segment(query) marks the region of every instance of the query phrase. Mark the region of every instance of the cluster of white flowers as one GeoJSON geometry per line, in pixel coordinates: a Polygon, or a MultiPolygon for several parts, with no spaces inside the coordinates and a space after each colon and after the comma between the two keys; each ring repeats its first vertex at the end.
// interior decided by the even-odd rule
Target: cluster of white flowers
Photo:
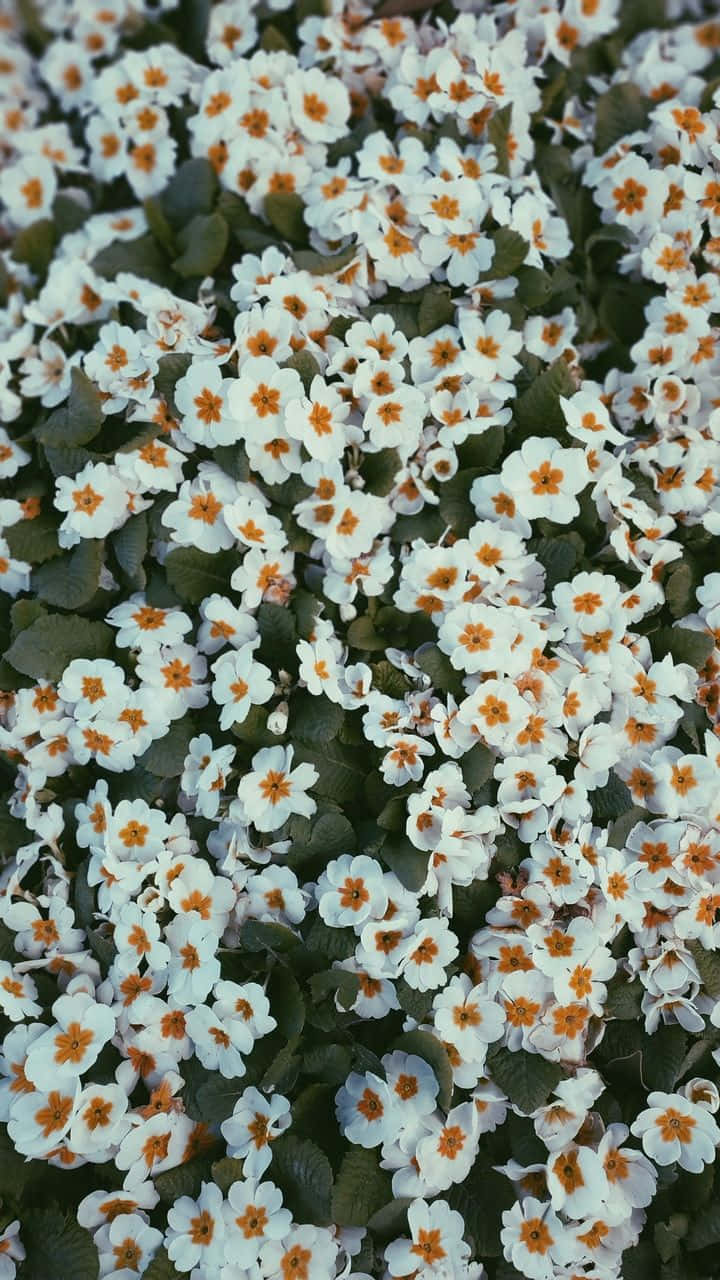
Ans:
{"type": "MultiPolygon", "coordinates": [[[[172,44],[174,2],[51,0],[40,9],[42,54],[32,54],[14,7],[0,2],[0,581],[6,599],[0,740],[14,844],[0,867],[0,1120],[16,1153],[58,1173],[99,1168],[72,1210],[99,1254],[99,1275],[131,1280],[160,1255],[193,1280],[479,1280],[488,1261],[462,1211],[486,1169],[509,1193],[497,1211],[495,1255],[530,1280],[620,1280],[623,1252],[639,1241],[666,1165],[696,1175],[716,1159],[720,1094],[713,1078],[720,1003],[720,580],[713,541],[720,533],[720,93],[713,81],[720,25],[671,0],[672,27],[624,40],[619,0],[458,4],[453,19],[379,16],[359,0],[301,17],[292,53],[284,4],[228,0],[212,5],[200,47],[172,44]],[[296,1196],[291,1142],[313,1143],[338,1191],[349,1152],[379,1195],[360,1226],[296,1196]],[[306,1070],[334,1137],[305,1131],[294,1083],[337,1027],[336,1059],[306,1070]],[[511,1058],[547,1073],[543,1101],[522,1102],[511,1058]],[[642,1058],[665,1033],[679,1049],[672,1079],[642,1058]],[[623,1110],[613,1063],[643,1059],[623,1110]],[[163,1176],[199,1168],[193,1195],[169,1196],[163,1176]],[[372,1223],[393,1198],[407,1216],[372,1223]],[[288,986],[304,1013],[287,1019],[288,986]],[[518,1122],[525,1145],[500,1140],[518,1122]],[[616,35],[612,60],[592,56],[616,35]],[[636,1039],[609,1043],[629,1022],[636,1039]],[[160,39],[138,39],[152,19],[160,39]]],[[[11,1280],[29,1248],[19,1207],[0,1222],[0,1280],[11,1280]]]]}

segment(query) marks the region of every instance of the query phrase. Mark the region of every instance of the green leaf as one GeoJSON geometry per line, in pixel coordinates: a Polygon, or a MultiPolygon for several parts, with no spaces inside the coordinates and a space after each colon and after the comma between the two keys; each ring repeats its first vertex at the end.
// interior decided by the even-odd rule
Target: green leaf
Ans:
{"type": "Polygon", "coordinates": [[[182,1196],[194,1197],[199,1193],[201,1182],[209,1179],[211,1164],[208,1156],[200,1156],[185,1162],[176,1167],[164,1171],[156,1175],[154,1179],[154,1186],[164,1204],[172,1205],[182,1196]]]}
{"type": "Polygon", "coordinates": [[[177,1270],[170,1259],[164,1246],[160,1246],[149,1265],[143,1272],[144,1280],[181,1280],[182,1274],[177,1270]]]}
{"type": "Polygon", "coordinates": [[[150,231],[132,240],[115,241],[100,251],[91,262],[92,269],[102,278],[114,279],[117,274],[125,271],[134,273],[147,280],[160,284],[167,284],[169,275],[166,257],[150,231]]]}
{"type": "Polygon", "coordinates": [[[680,618],[688,614],[693,608],[695,597],[695,577],[692,566],[687,558],[680,562],[675,562],[670,568],[665,584],[665,602],[673,618],[680,618]]]}
{"type": "Polygon", "coordinates": [[[533,549],[544,570],[544,588],[549,593],[561,582],[566,582],[572,577],[579,558],[579,550],[575,539],[577,535],[564,536],[560,535],[559,538],[541,538],[533,549]]]}
{"type": "Polygon", "coordinates": [[[609,774],[608,781],[603,787],[597,788],[590,793],[594,819],[599,825],[603,825],[622,816],[633,809],[633,800],[629,789],[625,783],[611,770],[609,774]]]}
{"type": "Polygon", "coordinates": [[[347,643],[355,648],[371,652],[380,651],[386,649],[386,641],[375,629],[372,618],[366,613],[352,620],[347,632],[347,643]]]}
{"type": "Polygon", "coordinates": [[[216,207],[228,224],[234,239],[237,240],[242,249],[253,252],[260,252],[269,245],[275,243],[276,237],[269,233],[268,227],[251,213],[245,200],[230,191],[224,190],[220,193],[216,207]]]}
{"type": "Polygon", "coordinates": [[[37,679],[60,680],[65,669],[74,658],[84,657],[92,659],[107,657],[113,650],[114,634],[111,628],[103,622],[56,614],[49,614],[38,619],[21,633],[6,652],[5,657],[17,671],[37,679]]]}
{"type": "Polygon", "coordinates": [[[422,888],[427,877],[429,854],[417,849],[403,832],[391,832],[383,843],[380,853],[381,860],[394,872],[405,887],[416,893],[422,888]]]}
{"type": "Polygon", "coordinates": [[[678,1079],[686,1055],[688,1036],[679,1024],[660,1026],[652,1035],[647,1037],[643,1057],[643,1077],[649,1090],[672,1091],[678,1079]]]}
{"type": "Polygon", "coordinates": [[[260,48],[270,53],[280,51],[286,53],[292,53],[292,47],[286,36],[273,24],[268,24],[263,29],[260,41],[260,48]]]}
{"type": "Polygon", "coordinates": [[[340,731],[345,713],[343,708],[324,695],[311,695],[308,690],[297,690],[291,697],[289,705],[289,719],[290,733],[302,741],[311,743],[323,743],[334,739],[340,731]]]}
{"type": "Polygon", "coordinates": [[[181,253],[173,262],[173,267],[182,277],[206,276],[211,275],[219,265],[226,252],[229,235],[228,225],[220,213],[198,214],[179,232],[177,238],[181,253]]]}
{"type": "Polygon", "coordinates": [[[564,1076],[561,1065],[549,1061],[539,1055],[520,1050],[513,1052],[502,1046],[492,1052],[488,1062],[490,1076],[521,1111],[527,1115],[545,1104],[552,1090],[564,1076]]]}
{"type": "Polygon", "coordinates": [[[623,1020],[637,1021],[641,1016],[641,1005],[644,989],[639,981],[630,981],[622,977],[615,977],[608,985],[605,1011],[607,1016],[623,1020]]]}
{"type": "Polygon", "coordinates": [[[388,448],[365,456],[360,470],[365,483],[366,491],[378,496],[385,496],[393,487],[395,478],[403,465],[396,449],[388,448]]]}
{"type": "Polygon", "coordinates": [[[451,1188],[448,1194],[448,1201],[453,1209],[461,1213],[468,1233],[472,1238],[474,1255],[489,1258],[499,1257],[502,1249],[499,1232],[503,1212],[511,1207],[514,1201],[513,1189],[508,1179],[491,1169],[483,1168],[478,1160],[473,1167],[468,1177],[461,1183],[451,1188]]]}
{"type": "Polygon", "coordinates": [[[301,1139],[289,1134],[281,1137],[273,1144],[272,1164],[268,1175],[279,1187],[283,1194],[283,1200],[298,1221],[312,1223],[319,1226],[329,1225],[332,1220],[331,1200],[333,1184],[332,1166],[321,1149],[308,1139],[301,1139]]]}
{"type": "Polygon", "coordinates": [[[286,952],[299,945],[302,941],[291,929],[277,923],[248,919],[241,926],[238,935],[240,946],[249,951],[260,952],[265,950],[282,953],[286,952]]]}
{"type": "Polygon", "coordinates": [[[420,1023],[425,1021],[432,1007],[435,991],[422,992],[410,986],[403,978],[395,979],[395,985],[398,1001],[403,1011],[420,1023]]]}
{"type": "Polygon", "coordinates": [[[276,1019],[279,1031],[288,1039],[301,1034],[305,1021],[305,1004],[300,986],[293,973],[287,967],[276,967],[271,974],[267,990],[272,1016],[276,1019]]]}
{"type": "Polygon", "coordinates": [[[43,449],[48,466],[53,476],[74,476],[89,462],[97,460],[97,456],[86,449],[78,446],[68,447],[46,444],[43,449]]]}
{"type": "Polygon", "coordinates": [[[329,959],[345,959],[354,954],[357,941],[355,933],[351,927],[335,928],[329,926],[317,915],[314,919],[305,938],[305,945],[308,951],[322,955],[329,959]]]}
{"type": "Polygon", "coordinates": [[[164,778],[176,778],[182,773],[185,759],[188,754],[190,741],[196,734],[196,728],[190,715],[172,722],[168,730],[162,737],[155,740],[138,759],[138,764],[152,773],[164,778]]]}
{"type": "Polygon", "coordinates": [[[501,279],[515,274],[525,261],[529,248],[528,242],[517,232],[506,227],[500,227],[492,233],[491,237],[494,247],[493,259],[489,269],[484,273],[482,278],[501,279]]]}
{"type": "Polygon", "coordinates": [[[353,1065],[351,1050],[348,1045],[330,1044],[317,1045],[309,1048],[304,1052],[302,1067],[303,1073],[311,1077],[314,1082],[338,1085],[344,1083],[353,1065]]]}
{"type": "Polygon", "coordinates": [[[247,1081],[243,1078],[228,1079],[217,1073],[213,1073],[209,1080],[197,1089],[197,1102],[202,1111],[205,1122],[209,1124],[219,1124],[233,1113],[235,1104],[247,1085],[247,1081]]]}
{"type": "Polygon", "coordinates": [[[263,602],[256,613],[258,629],[261,640],[258,652],[259,658],[267,663],[273,670],[282,669],[297,670],[297,657],[296,648],[297,638],[294,614],[289,608],[269,602],[263,602]]]}
{"type": "Polygon", "coordinates": [[[472,484],[481,472],[478,468],[466,468],[459,471],[441,487],[438,510],[445,524],[450,525],[454,533],[465,537],[477,519],[469,495],[472,484]]]}
{"type": "Polygon", "coordinates": [[[352,1148],[345,1154],[336,1178],[332,1196],[332,1219],[339,1227],[365,1227],[373,1215],[393,1199],[389,1175],[379,1168],[377,1156],[374,1151],[352,1148]]]}
{"type": "Polygon", "coordinates": [[[603,154],[612,148],[616,142],[628,134],[645,129],[647,122],[650,103],[637,86],[629,81],[615,84],[596,100],[595,147],[596,154],[603,154]]]}
{"type": "Polygon", "coordinates": [[[697,670],[701,669],[714,650],[715,644],[714,637],[707,631],[675,626],[661,628],[650,636],[650,640],[654,656],[660,660],[669,652],[676,663],[686,662],[697,670]]]}
{"type": "Polygon", "coordinates": [[[407,1211],[412,1202],[412,1197],[398,1197],[374,1213],[367,1224],[370,1231],[381,1240],[386,1241],[408,1232],[407,1211]]]}
{"type": "Polygon", "coordinates": [[[316,973],[312,975],[309,981],[310,989],[314,1000],[319,1000],[329,993],[337,994],[338,1001],[343,1009],[350,1009],[357,998],[360,987],[359,974],[344,969],[336,968],[325,972],[316,973]]]}
{"type": "Polygon", "coordinates": [[[57,535],[58,523],[56,512],[42,510],[35,518],[20,520],[17,524],[7,527],[2,534],[6,540],[12,557],[33,565],[43,563],[61,553],[57,535]]]}
{"type": "Polygon", "coordinates": [[[451,1064],[446,1050],[438,1038],[428,1031],[414,1030],[403,1034],[394,1041],[392,1047],[405,1053],[415,1055],[423,1059],[432,1069],[439,1083],[438,1105],[446,1112],[452,1104],[453,1084],[453,1076],[451,1064]]]}
{"type": "Polygon", "coordinates": [[[515,401],[514,416],[517,423],[532,434],[541,436],[552,435],[559,429],[565,429],[565,420],[559,397],[570,397],[575,393],[576,387],[566,362],[560,357],[535,379],[527,390],[515,401]]]}
{"type": "Polygon", "coordinates": [[[143,564],[148,544],[148,524],[146,512],[141,512],[131,518],[111,536],[111,544],[120,567],[127,576],[133,589],[142,589],[146,583],[146,575],[143,564]]]}
{"type": "Polygon", "coordinates": [[[284,363],[282,367],[294,369],[299,374],[306,394],[308,394],[313,380],[321,371],[318,362],[311,352],[301,349],[289,357],[284,363]]]}
{"type": "Polygon", "coordinates": [[[387,660],[382,660],[371,665],[373,688],[382,693],[397,699],[402,699],[407,691],[412,687],[404,673],[387,660]]]}
{"type": "Polygon", "coordinates": [[[420,336],[426,336],[444,325],[453,323],[455,314],[455,307],[449,287],[442,285],[430,285],[424,290],[418,313],[418,328],[420,336]]]}
{"type": "Polygon", "coordinates": [[[489,122],[486,131],[488,141],[494,146],[497,157],[497,171],[505,176],[509,175],[509,138],[512,127],[512,104],[510,103],[504,107],[496,111],[489,122]]]}
{"type": "Polygon", "coordinates": [[[85,445],[97,435],[103,423],[102,402],[98,389],[81,369],[76,366],[71,370],[71,390],[67,404],[56,409],[42,426],[38,427],[35,434],[44,445],[63,447],[85,445]]]}
{"type": "Polygon", "coordinates": [[[54,1277],[70,1277],[74,1280],[96,1280],[99,1273],[99,1256],[90,1233],[78,1225],[73,1212],[65,1216],[58,1207],[40,1208],[36,1207],[23,1214],[21,1237],[26,1250],[26,1257],[20,1272],[23,1280],[50,1280],[54,1277]]]}
{"type": "Polygon", "coordinates": [[[355,843],[355,837],[353,828],[347,817],[341,812],[322,813],[311,826],[310,848],[314,853],[329,857],[353,847],[355,843]]]}
{"type": "Polygon", "coordinates": [[[191,547],[183,547],[171,552],[165,560],[165,569],[168,581],[179,597],[183,600],[196,604],[213,593],[223,593],[227,591],[230,577],[236,562],[232,552],[224,552],[210,554],[191,547]]]}
{"type": "Polygon", "coordinates": [[[243,1168],[243,1161],[238,1159],[225,1156],[212,1164],[211,1171],[213,1180],[220,1189],[225,1196],[235,1181],[242,1180],[243,1168]]]}
{"type": "Polygon", "coordinates": [[[307,227],[304,220],[304,204],[300,196],[294,193],[274,193],[266,196],[264,200],[264,213],[270,223],[281,236],[292,243],[303,242],[307,237],[307,227]]]}
{"type": "Polygon", "coordinates": [[[548,301],[553,291],[553,284],[550,275],[544,270],[531,266],[522,266],[516,273],[518,281],[517,298],[530,310],[540,308],[548,301]]]}
{"type": "Polygon", "coordinates": [[[44,218],[36,221],[30,225],[18,231],[12,243],[11,256],[18,262],[26,264],[34,274],[42,278],[46,274],[54,252],[56,239],[54,223],[51,219],[44,218]]]}
{"type": "Polygon", "coordinates": [[[693,939],[686,944],[693,957],[704,988],[708,995],[715,999],[720,999],[720,952],[706,950],[698,940],[693,939]]]}
{"type": "Polygon", "coordinates": [[[299,270],[306,270],[313,275],[322,275],[339,273],[353,262],[359,253],[358,245],[354,244],[337,254],[331,255],[324,255],[311,250],[296,250],[293,256],[296,265],[299,270]]]}
{"type": "Polygon", "coordinates": [[[174,398],[174,392],[177,381],[187,373],[193,357],[185,353],[171,353],[160,358],[158,362],[158,371],[155,376],[154,383],[156,394],[163,399],[172,412],[177,413],[174,398]]]}
{"type": "Polygon", "coordinates": [[[470,791],[477,791],[492,777],[496,759],[495,754],[485,744],[477,743],[470,751],[463,755],[459,761],[465,783],[470,791]]]}
{"type": "Polygon", "coordinates": [[[434,689],[444,693],[450,693],[456,698],[462,698],[464,694],[461,676],[453,667],[448,656],[442,652],[436,644],[427,644],[416,655],[417,665],[430,677],[434,689]]]}
{"type": "Polygon", "coordinates": [[[178,167],[161,195],[160,200],[164,214],[172,225],[178,230],[198,215],[207,215],[212,211],[218,190],[218,178],[210,161],[203,157],[196,157],[186,161],[178,167]]]}
{"type": "Polygon", "coordinates": [[[295,1036],[275,1055],[263,1074],[260,1082],[260,1086],[264,1092],[277,1091],[281,1093],[286,1093],[293,1088],[299,1073],[301,1059],[297,1052],[299,1039],[295,1036]]]}
{"type": "Polygon", "coordinates": [[[706,1207],[692,1220],[686,1240],[686,1248],[691,1251],[696,1251],[720,1244],[720,1201],[706,1207]]]}
{"type": "Polygon", "coordinates": [[[39,597],[51,605],[68,609],[79,609],[91,600],[99,588],[101,571],[103,564],[104,545],[101,539],[83,539],[70,554],[56,558],[39,567],[33,574],[33,585],[39,597]]]}
{"type": "Polygon", "coordinates": [[[176,256],[177,246],[174,231],[164,212],[160,197],[154,196],[146,199],[143,203],[143,207],[149,228],[158,243],[166,253],[176,256]]]}
{"type": "Polygon", "coordinates": [[[628,837],[638,822],[647,821],[651,816],[646,809],[637,806],[633,806],[611,823],[608,830],[608,845],[616,849],[625,849],[628,837]]]}
{"type": "Polygon", "coordinates": [[[354,799],[359,791],[364,773],[362,760],[358,758],[357,750],[346,748],[335,740],[320,748],[302,743],[296,746],[295,759],[297,763],[311,763],[318,771],[318,780],[311,789],[320,796],[329,797],[341,805],[354,799]]]}
{"type": "MultiPolygon", "coordinates": [[[[37,1178],[44,1166],[36,1160],[28,1160],[17,1151],[4,1125],[0,1129],[0,1195],[4,1198],[14,1198],[23,1194],[27,1184],[37,1178]]],[[[0,959],[17,959],[13,952],[6,956],[0,944],[0,959]]]]}

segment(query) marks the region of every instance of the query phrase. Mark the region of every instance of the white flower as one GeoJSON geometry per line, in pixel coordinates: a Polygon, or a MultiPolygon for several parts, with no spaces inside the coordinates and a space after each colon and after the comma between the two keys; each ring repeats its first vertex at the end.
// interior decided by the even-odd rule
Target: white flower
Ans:
{"type": "Polygon", "coordinates": [[[259,831],[273,831],[282,825],[293,812],[310,818],[316,809],[316,802],[305,793],[315,784],[319,775],[313,765],[301,764],[292,769],[293,748],[276,746],[262,749],[252,757],[252,771],[241,778],[238,788],[238,795],[248,820],[254,824],[259,831]]]}

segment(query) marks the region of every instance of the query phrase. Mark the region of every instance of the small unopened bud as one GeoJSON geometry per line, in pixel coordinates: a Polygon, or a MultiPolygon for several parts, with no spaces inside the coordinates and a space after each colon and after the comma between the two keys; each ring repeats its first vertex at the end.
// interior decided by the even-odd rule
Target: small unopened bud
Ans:
{"type": "Polygon", "coordinates": [[[269,715],[267,721],[267,727],[270,732],[277,736],[284,734],[286,730],[288,722],[288,714],[289,710],[287,701],[282,701],[269,715]]]}
{"type": "Polygon", "coordinates": [[[349,622],[355,619],[357,615],[357,608],[351,603],[342,603],[339,608],[340,617],[343,622],[349,622]]]}

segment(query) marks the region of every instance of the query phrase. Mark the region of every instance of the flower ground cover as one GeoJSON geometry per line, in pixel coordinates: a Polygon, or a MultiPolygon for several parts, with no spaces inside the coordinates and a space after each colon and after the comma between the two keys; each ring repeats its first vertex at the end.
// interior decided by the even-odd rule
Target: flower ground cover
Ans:
{"type": "Polygon", "coordinates": [[[0,1280],[337,1280],[717,1280],[720,1092],[720,21],[702,0],[403,2],[248,0],[0,0],[0,691],[0,1280]]]}

